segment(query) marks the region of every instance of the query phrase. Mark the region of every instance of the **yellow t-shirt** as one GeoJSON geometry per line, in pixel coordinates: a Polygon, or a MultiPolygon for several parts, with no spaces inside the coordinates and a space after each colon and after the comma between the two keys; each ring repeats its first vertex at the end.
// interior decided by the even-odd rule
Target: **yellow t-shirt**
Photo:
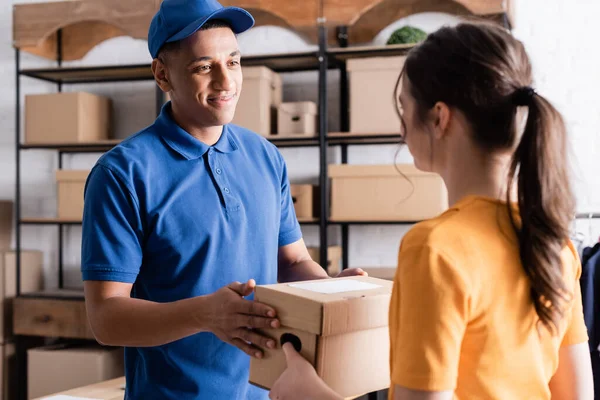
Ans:
{"type": "Polygon", "coordinates": [[[471,196],[465,198],[439,217],[416,225],[402,240],[390,309],[391,369],[391,400],[394,385],[422,391],[454,391],[456,399],[551,399],[548,384],[558,366],[559,347],[588,341],[583,316],[579,280],[581,265],[576,251],[571,244],[562,253],[566,283],[574,295],[557,336],[552,337],[544,327],[536,328],[537,315],[530,297],[530,283],[520,261],[516,235],[510,223],[506,204],[492,199],[471,196]]]}

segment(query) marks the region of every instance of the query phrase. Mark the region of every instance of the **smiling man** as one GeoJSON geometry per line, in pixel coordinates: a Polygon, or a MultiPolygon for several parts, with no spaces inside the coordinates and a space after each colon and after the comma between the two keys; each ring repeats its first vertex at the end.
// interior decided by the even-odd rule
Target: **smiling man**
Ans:
{"type": "MultiPolygon", "coordinates": [[[[280,326],[274,309],[249,299],[256,284],[326,278],[325,271],[309,257],[293,208],[285,162],[276,148],[262,137],[241,127],[230,124],[242,89],[243,77],[236,35],[250,28],[255,22],[249,13],[239,8],[224,7],[212,0],[164,0],[149,29],[149,49],[153,58],[152,69],[157,83],[171,98],[152,125],[131,137],[101,157],[91,172],[86,185],[83,227],[82,266],[87,310],[92,329],[98,341],[105,344],[125,347],[126,399],[267,399],[267,392],[248,384],[249,357],[262,357],[261,349],[278,345],[274,340],[260,335],[255,329],[280,326]]],[[[344,275],[365,274],[360,270],[346,270],[344,275]]]]}

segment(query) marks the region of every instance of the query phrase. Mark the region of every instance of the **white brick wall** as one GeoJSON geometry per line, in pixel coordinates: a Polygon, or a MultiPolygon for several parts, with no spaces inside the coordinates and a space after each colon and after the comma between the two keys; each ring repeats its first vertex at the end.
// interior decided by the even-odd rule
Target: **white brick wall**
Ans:
{"type": "MultiPolygon", "coordinates": [[[[574,184],[580,211],[600,211],[600,180],[595,176],[600,170],[600,139],[598,133],[600,122],[597,93],[600,89],[600,55],[596,50],[597,41],[592,16],[600,14],[600,3],[593,0],[515,0],[517,17],[515,35],[524,41],[533,60],[537,90],[552,100],[563,113],[569,126],[572,159],[574,163],[574,184]]],[[[12,11],[11,7],[1,7],[0,12],[0,66],[4,71],[4,78],[0,83],[0,123],[3,128],[0,138],[0,198],[14,199],[14,52],[11,46],[12,11]]],[[[115,104],[116,137],[124,137],[151,123],[154,117],[154,92],[152,83],[128,83],[76,86],[66,86],[64,90],[87,90],[111,96],[115,104]]],[[[45,151],[22,152],[22,176],[23,214],[27,216],[54,216],[56,206],[54,176],[57,160],[56,153],[45,151]]],[[[352,266],[391,266],[395,264],[398,244],[407,227],[372,226],[351,228],[350,257],[352,266]]],[[[150,62],[145,41],[122,38],[115,38],[99,45],[83,59],[70,65],[88,65],[150,62]]],[[[240,45],[244,54],[295,51],[314,49],[292,33],[279,28],[261,27],[241,36],[240,45]]],[[[56,285],[56,227],[27,227],[23,227],[23,247],[44,250],[48,285],[56,285]]],[[[283,149],[283,153],[289,167],[291,181],[317,183],[318,169],[318,149],[283,149]]],[[[285,74],[284,100],[317,100],[316,73],[285,74]]],[[[441,25],[456,23],[455,17],[437,13],[428,13],[410,17],[386,28],[373,42],[382,45],[394,28],[407,22],[430,32],[441,25]]],[[[66,285],[80,286],[79,255],[80,227],[68,228],[66,239],[70,244],[65,253],[66,285]]],[[[368,163],[393,162],[396,146],[350,147],[349,157],[350,163],[368,163]]],[[[338,74],[330,72],[329,118],[331,129],[336,131],[339,108],[337,93],[338,74]]],[[[65,157],[65,168],[90,168],[99,155],[75,155],[65,157]]],[[[600,221],[582,220],[573,225],[591,241],[600,236],[600,221]]],[[[23,94],[54,91],[54,86],[23,77],[22,82],[23,94]]],[[[22,58],[22,67],[44,67],[52,63],[25,54],[22,58]]],[[[317,227],[304,227],[305,239],[309,245],[319,244],[317,227]]],[[[333,161],[339,161],[339,150],[331,149],[329,154],[333,161]]],[[[410,156],[403,150],[398,161],[410,161],[410,156]]],[[[332,241],[339,241],[338,232],[331,227],[332,241]]],[[[3,0],[3,4],[14,4],[13,0],[3,0]]]]}

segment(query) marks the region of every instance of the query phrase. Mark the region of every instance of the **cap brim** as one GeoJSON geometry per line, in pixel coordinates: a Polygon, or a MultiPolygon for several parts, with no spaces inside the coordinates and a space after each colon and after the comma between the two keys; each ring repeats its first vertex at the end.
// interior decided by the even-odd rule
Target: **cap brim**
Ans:
{"type": "Polygon", "coordinates": [[[234,33],[237,34],[241,33],[251,28],[255,23],[254,19],[250,13],[242,8],[234,7],[225,7],[193,22],[167,40],[166,42],[172,42],[184,39],[190,36],[199,30],[207,21],[217,19],[223,20],[229,23],[234,33]]]}

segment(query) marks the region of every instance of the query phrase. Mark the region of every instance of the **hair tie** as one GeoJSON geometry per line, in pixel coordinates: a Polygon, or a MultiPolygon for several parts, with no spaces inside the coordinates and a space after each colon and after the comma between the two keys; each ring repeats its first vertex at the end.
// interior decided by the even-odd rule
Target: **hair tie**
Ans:
{"type": "Polygon", "coordinates": [[[532,87],[528,86],[524,86],[516,90],[513,95],[513,103],[517,106],[529,106],[533,98],[536,94],[536,91],[532,87]]]}

